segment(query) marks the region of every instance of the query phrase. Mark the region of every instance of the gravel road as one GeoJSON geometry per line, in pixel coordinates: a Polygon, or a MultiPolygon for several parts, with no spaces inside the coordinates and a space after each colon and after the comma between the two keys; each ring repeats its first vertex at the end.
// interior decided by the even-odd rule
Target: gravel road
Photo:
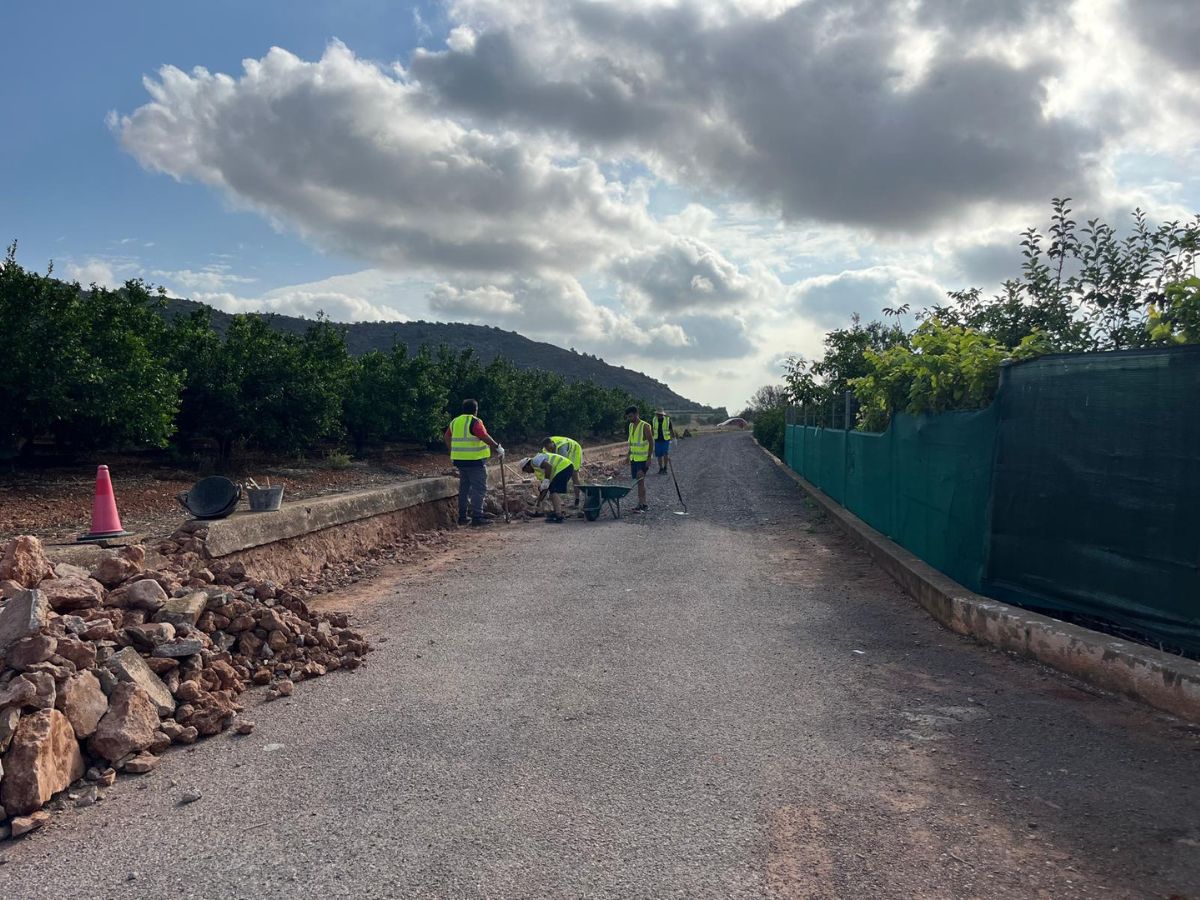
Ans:
{"type": "Polygon", "coordinates": [[[755,897],[1200,897],[1200,731],[944,632],[809,507],[795,486],[741,433],[683,441],[676,460],[691,516],[675,517],[671,479],[651,475],[649,515],[552,526],[540,522],[456,535],[452,551],[342,597],[380,642],[365,669],[301,685],[294,698],[250,710],[259,727],[250,737],[222,736],[167,756],[157,773],[119,781],[101,805],[60,815],[44,830],[0,849],[0,898],[755,897]],[[193,788],[204,796],[185,806],[179,798],[193,788]]]}

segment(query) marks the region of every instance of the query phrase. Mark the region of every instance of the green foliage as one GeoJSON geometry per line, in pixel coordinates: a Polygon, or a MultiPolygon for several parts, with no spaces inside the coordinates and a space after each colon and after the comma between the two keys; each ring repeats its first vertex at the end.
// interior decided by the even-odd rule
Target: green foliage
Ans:
{"type": "Polygon", "coordinates": [[[341,451],[334,450],[327,453],[325,457],[325,465],[335,470],[341,470],[349,468],[352,464],[352,460],[349,455],[341,451]]]}
{"type": "MultiPolygon", "coordinates": [[[[996,393],[1000,363],[1051,353],[1113,350],[1169,344],[1200,343],[1200,280],[1194,276],[1200,241],[1200,218],[1151,226],[1142,210],[1133,211],[1133,226],[1126,235],[1095,218],[1080,226],[1071,216],[1070,199],[1054,199],[1047,235],[1031,227],[1020,236],[1024,260],[1020,276],[1004,282],[1000,293],[988,299],[978,287],[949,293],[950,302],[917,313],[922,323],[910,334],[895,323],[872,322],[864,326],[855,314],[849,328],[830,331],[825,338],[826,355],[815,363],[792,357],[786,364],[786,381],[792,402],[807,405],[806,420],[821,425],[834,425],[844,392],[851,389],[859,404],[857,425],[865,430],[884,430],[894,410],[925,413],[986,407],[996,393]]],[[[908,309],[884,310],[894,316],[908,309]]]]}
{"type": "Polygon", "coordinates": [[[0,450],[8,456],[21,448],[30,453],[34,439],[52,435],[60,448],[69,450],[128,445],[164,446],[170,436],[180,396],[181,378],[158,352],[167,328],[156,310],[160,303],[141,282],[131,281],[118,291],[93,285],[86,291],[78,285],[27,271],[16,262],[16,243],[9,247],[0,270],[0,334],[4,334],[5,348],[0,380],[0,450]]]}
{"type": "Polygon", "coordinates": [[[933,307],[924,314],[947,323],[977,330],[1014,349],[1029,335],[1039,333],[1045,345],[1063,352],[1113,350],[1149,346],[1157,342],[1150,319],[1156,301],[1163,296],[1162,286],[1174,284],[1193,274],[1200,237],[1200,216],[1187,223],[1168,222],[1152,227],[1141,209],[1134,210],[1132,230],[1122,238],[1112,226],[1093,218],[1080,227],[1072,217],[1069,198],[1052,200],[1051,226],[1045,236],[1032,227],[1022,234],[1023,267],[1020,277],[1004,282],[1001,294],[986,300],[978,287],[950,293],[951,304],[933,307]]]}
{"type": "Polygon", "coordinates": [[[1000,366],[1006,359],[1040,353],[1037,336],[1027,337],[1016,355],[993,338],[974,330],[944,323],[934,317],[922,323],[912,335],[909,346],[896,346],[883,351],[867,351],[866,356],[871,372],[850,382],[860,403],[858,426],[865,431],[883,431],[886,427],[894,410],[917,414],[983,408],[991,403],[996,393],[1000,366]]]}
{"type": "Polygon", "coordinates": [[[753,421],[753,433],[760,444],[777,457],[783,458],[785,447],[785,440],[786,406],[777,406],[757,412],[753,421]]]}
{"type": "Polygon", "coordinates": [[[1155,297],[1150,307],[1148,324],[1151,338],[1156,342],[1171,344],[1200,344],[1200,279],[1194,276],[1167,285],[1160,296],[1155,297]]]}
{"type": "Polygon", "coordinates": [[[831,417],[842,407],[844,396],[854,380],[870,374],[874,370],[868,354],[877,354],[893,348],[906,348],[909,344],[910,337],[899,324],[876,321],[863,325],[856,313],[852,316],[850,328],[830,331],[825,336],[825,353],[822,359],[810,362],[800,357],[790,357],[785,364],[785,382],[792,403],[807,405],[815,412],[817,424],[832,425],[831,417]]]}
{"type": "Polygon", "coordinates": [[[781,385],[766,385],[758,389],[752,397],[747,407],[740,413],[741,417],[752,423],[755,437],[761,445],[778,457],[782,458],[784,453],[786,414],[789,403],[789,390],[781,385]]]}

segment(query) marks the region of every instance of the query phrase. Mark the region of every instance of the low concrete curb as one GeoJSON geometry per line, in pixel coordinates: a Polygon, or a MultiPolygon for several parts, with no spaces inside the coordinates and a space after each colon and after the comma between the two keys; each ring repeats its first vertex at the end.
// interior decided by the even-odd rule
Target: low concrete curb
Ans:
{"type": "Polygon", "coordinates": [[[284,504],[279,511],[270,513],[236,512],[228,518],[207,522],[206,550],[210,557],[223,557],[233,553],[338,526],[457,496],[459,479],[451,477],[437,477],[401,483],[390,487],[371,489],[284,504]]]}
{"type": "Polygon", "coordinates": [[[1200,723],[1200,663],[1001,603],[966,589],[862,521],[759,445],[768,458],[795,482],[918,603],[945,627],[1002,649],[1017,652],[1104,689],[1120,693],[1187,720],[1200,723]]]}

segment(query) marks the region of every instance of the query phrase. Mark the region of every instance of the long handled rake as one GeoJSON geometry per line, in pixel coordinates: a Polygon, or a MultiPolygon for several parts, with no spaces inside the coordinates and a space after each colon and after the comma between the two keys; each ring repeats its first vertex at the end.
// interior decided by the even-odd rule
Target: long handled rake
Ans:
{"type": "Polygon", "coordinates": [[[668,467],[671,473],[673,483],[680,503],[683,508],[682,511],[674,511],[674,515],[687,516],[688,514],[687,505],[683,499],[675,474],[674,463],[668,455],[668,467]]]}

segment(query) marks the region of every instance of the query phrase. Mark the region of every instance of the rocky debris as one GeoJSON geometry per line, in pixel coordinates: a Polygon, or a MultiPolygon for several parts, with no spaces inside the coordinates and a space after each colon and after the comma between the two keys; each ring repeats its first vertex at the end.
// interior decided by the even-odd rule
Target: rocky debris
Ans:
{"type": "Polygon", "coordinates": [[[134,647],[126,647],[111,658],[106,665],[119,681],[134,684],[142,688],[155,705],[159,714],[165,716],[174,712],[175,702],[171,693],[134,647]]]}
{"type": "MultiPolygon", "coordinates": [[[[54,678],[50,673],[42,672],[28,672],[13,680],[9,686],[13,691],[15,696],[21,696],[20,705],[32,709],[52,709],[55,704],[57,691],[54,678]]],[[[6,702],[3,694],[0,694],[0,707],[7,705],[17,705],[16,702],[6,702]]]]}
{"type": "Polygon", "coordinates": [[[197,791],[186,791],[180,796],[179,805],[187,805],[199,801],[202,797],[201,793],[197,791]]]}
{"type": "Polygon", "coordinates": [[[56,707],[66,716],[79,740],[84,740],[94,733],[100,721],[108,710],[109,701],[102,689],[99,680],[92,672],[86,670],[68,679],[58,693],[56,699],[56,707]]]}
{"type": "Polygon", "coordinates": [[[106,599],[106,605],[145,611],[152,614],[158,612],[169,599],[168,593],[156,579],[147,577],[132,581],[110,592],[106,599]]]}
{"type": "Polygon", "coordinates": [[[139,647],[148,648],[154,648],[161,644],[174,640],[176,633],[175,626],[169,623],[151,623],[140,625],[133,625],[126,627],[125,632],[139,647]]]}
{"type": "Polygon", "coordinates": [[[92,668],[96,665],[97,657],[97,650],[94,644],[72,636],[58,637],[55,653],[60,658],[69,662],[74,665],[77,672],[92,668]]]}
{"type": "Polygon", "coordinates": [[[90,573],[91,577],[108,588],[114,588],[142,572],[145,558],[144,550],[139,547],[124,547],[112,555],[106,555],[90,573]]]}
{"type": "Polygon", "coordinates": [[[44,595],[52,610],[59,613],[70,612],[89,609],[101,605],[105,590],[101,583],[90,578],[66,577],[68,578],[51,578],[37,584],[38,591],[44,595]]]}
{"type": "Polygon", "coordinates": [[[10,815],[25,815],[36,811],[56,794],[83,776],[85,768],[78,741],[67,718],[58,710],[50,709],[22,717],[4,759],[5,774],[0,786],[0,800],[10,815]]]}
{"type": "Polygon", "coordinates": [[[35,635],[49,623],[50,607],[44,595],[35,590],[23,590],[9,599],[0,612],[0,653],[5,652],[9,646],[19,640],[35,635]]]}
{"type": "Polygon", "coordinates": [[[36,664],[50,660],[56,651],[58,640],[50,634],[38,633],[17,641],[10,645],[6,652],[6,662],[9,667],[19,671],[25,671],[36,664]]]}
{"type": "Polygon", "coordinates": [[[50,821],[51,816],[48,812],[38,811],[28,816],[15,816],[10,822],[12,838],[18,837],[40,828],[50,821]]]}
{"type": "Polygon", "coordinates": [[[53,573],[55,577],[60,578],[74,577],[87,579],[86,578],[91,577],[89,570],[83,567],[63,562],[53,565],[53,573]]]}
{"type": "Polygon", "coordinates": [[[85,774],[85,780],[95,784],[99,787],[108,787],[115,783],[116,775],[115,769],[108,767],[101,769],[92,766],[85,774]]]}
{"type": "Polygon", "coordinates": [[[132,774],[146,774],[156,769],[160,762],[159,758],[149,753],[142,753],[125,762],[122,771],[132,774]]]}
{"type": "Polygon", "coordinates": [[[133,753],[138,753],[150,747],[159,729],[159,715],[154,703],[147,692],[137,684],[127,682],[118,685],[109,699],[109,706],[89,742],[89,748],[92,754],[110,762],[115,762],[133,753]]]}
{"type": "Polygon", "coordinates": [[[175,597],[168,599],[161,609],[155,614],[154,621],[178,625],[185,624],[189,626],[195,626],[205,609],[209,599],[208,594],[203,591],[196,591],[180,597],[175,597]]]}
{"type": "Polygon", "coordinates": [[[16,707],[8,707],[0,711],[0,755],[7,750],[15,733],[22,711],[16,707]]]}
{"type": "Polygon", "coordinates": [[[13,581],[25,588],[31,588],[53,574],[53,569],[45,555],[39,540],[30,536],[18,536],[9,542],[5,547],[3,555],[0,559],[0,579],[13,581]]]}
{"type": "Polygon", "coordinates": [[[76,790],[73,790],[68,793],[68,799],[72,801],[77,808],[84,808],[95,804],[99,798],[99,787],[95,784],[88,784],[76,790]]]}
{"type": "MultiPolygon", "coordinates": [[[[142,548],[128,547],[104,556],[90,572],[70,565],[49,566],[36,539],[11,540],[2,550],[13,577],[0,584],[8,598],[0,603],[0,794],[10,790],[25,796],[7,815],[17,814],[26,824],[10,826],[14,834],[37,827],[47,811],[94,803],[119,772],[150,772],[172,743],[185,745],[232,727],[241,735],[253,732],[254,722],[238,718],[241,695],[251,683],[267,687],[269,696],[291,696],[296,681],[359,666],[368,646],[343,614],[317,614],[306,606],[300,589],[248,578],[243,567],[205,560],[184,547],[159,570],[146,570],[142,548]],[[23,812],[40,812],[36,820],[23,812]]],[[[383,550],[375,558],[383,561],[391,550],[383,550]]],[[[351,575],[367,574],[365,564],[351,575]]]]}

